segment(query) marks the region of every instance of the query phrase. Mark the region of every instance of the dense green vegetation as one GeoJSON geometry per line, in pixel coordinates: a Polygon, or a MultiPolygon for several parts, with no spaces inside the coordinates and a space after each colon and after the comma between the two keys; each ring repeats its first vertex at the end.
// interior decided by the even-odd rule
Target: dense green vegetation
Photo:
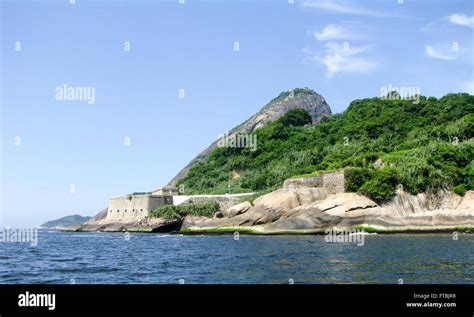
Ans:
{"type": "Polygon", "coordinates": [[[163,218],[169,220],[178,220],[182,219],[187,215],[203,216],[208,217],[212,217],[215,212],[219,211],[219,204],[215,201],[209,201],[203,203],[185,204],[176,206],[174,205],[164,205],[155,209],[150,212],[150,217],[158,217],[163,218]]]}
{"type": "Polygon", "coordinates": [[[348,191],[361,192],[378,201],[390,198],[398,185],[410,193],[434,192],[440,189],[452,189],[459,194],[474,189],[474,149],[473,145],[474,123],[474,96],[467,94],[449,94],[439,99],[420,96],[420,102],[416,104],[411,100],[385,100],[380,97],[353,101],[344,113],[325,117],[319,125],[307,126],[307,117],[299,111],[291,111],[281,118],[256,131],[257,137],[257,151],[252,151],[248,148],[218,148],[211,154],[206,162],[195,165],[178,184],[184,185],[188,194],[226,192],[229,184],[231,192],[256,191],[267,191],[281,187],[284,180],[295,175],[312,174],[324,171],[345,168],[346,186],[348,191]],[[238,171],[240,178],[232,178],[232,171],[238,171]]]}
{"type": "Polygon", "coordinates": [[[347,182],[346,186],[346,190],[353,192],[359,192],[377,201],[382,201],[393,196],[395,192],[396,187],[399,183],[396,169],[391,167],[384,167],[379,169],[370,167],[364,168],[349,168],[345,169],[345,177],[347,182]]]}
{"type": "Polygon", "coordinates": [[[312,119],[309,113],[303,109],[294,109],[288,112],[279,120],[283,126],[287,127],[290,126],[301,126],[312,123],[312,119]]]}

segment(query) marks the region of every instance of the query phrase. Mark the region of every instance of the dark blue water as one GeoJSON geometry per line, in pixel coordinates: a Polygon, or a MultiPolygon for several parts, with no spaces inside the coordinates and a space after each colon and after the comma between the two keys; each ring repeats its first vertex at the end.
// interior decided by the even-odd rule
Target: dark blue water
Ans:
{"type": "Polygon", "coordinates": [[[406,283],[474,283],[474,235],[460,235],[456,242],[450,234],[366,235],[364,247],[349,243],[326,243],[323,236],[255,236],[241,235],[237,242],[232,235],[208,236],[193,236],[146,234],[131,234],[128,241],[124,233],[87,233],[40,231],[38,246],[33,247],[28,244],[10,243],[0,243],[0,283],[179,283],[180,279],[187,283],[287,283],[292,279],[295,284],[302,283],[398,283],[400,278],[406,283]]]}

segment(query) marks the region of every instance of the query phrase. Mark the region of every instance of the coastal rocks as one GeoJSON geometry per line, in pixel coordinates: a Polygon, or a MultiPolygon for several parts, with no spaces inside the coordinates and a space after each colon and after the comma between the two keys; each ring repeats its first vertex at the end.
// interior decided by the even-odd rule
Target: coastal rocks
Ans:
{"type": "Polygon", "coordinates": [[[456,209],[460,212],[464,212],[469,213],[469,211],[473,212],[472,211],[474,204],[474,191],[467,191],[464,197],[462,198],[456,194],[457,198],[461,198],[461,199],[455,201],[455,203],[457,203],[456,209]]]}
{"type": "Polygon", "coordinates": [[[88,221],[88,222],[92,222],[101,220],[106,218],[108,211],[108,207],[107,207],[103,209],[97,214],[88,221]]]}
{"type": "Polygon", "coordinates": [[[451,192],[440,192],[436,194],[424,194],[413,195],[399,190],[392,200],[379,204],[364,196],[354,193],[346,193],[328,194],[326,188],[296,187],[280,189],[262,196],[254,200],[253,205],[249,202],[239,203],[223,211],[217,212],[212,218],[189,215],[182,220],[167,220],[160,218],[146,218],[123,221],[111,220],[106,218],[96,217],[73,230],[80,231],[108,231],[166,232],[179,231],[190,233],[195,232],[224,232],[241,230],[260,234],[313,233],[322,233],[331,228],[368,228],[384,232],[400,232],[453,230],[474,228],[474,191],[469,191],[462,197],[451,192]]]}
{"type": "Polygon", "coordinates": [[[254,200],[254,207],[261,209],[288,210],[290,210],[299,206],[325,199],[328,195],[326,188],[300,187],[302,188],[282,188],[268,194],[261,196],[254,200]]]}
{"type": "Polygon", "coordinates": [[[367,215],[380,214],[380,211],[376,203],[366,197],[352,193],[330,195],[326,200],[312,203],[298,207],[285,213],[276,221],[264,227],[266,231],[283,231],[306,230],[312,230],[316,231],[338,225],[349,226],[356,224],[362,223],[362,219],[367,215]]]}
{"type": "Polygon", "coordinates": [[[380,217],[376,219],[372,219],[372,224],[389,227],[393,229],[400,230],[404,228],[427,229],[433,228],[462,227],[474,227],[474,191],[467,191],[464,197],[450,192],[442,191],[434,195],[421,194],[413,195],[403,192],[398,192],[394,199],[386,203],[381,205],[381,213],[380,217]]]}
{"type": "Polygon", "coordinates": [[[244,213],[230,218],[229,217],[219,218],[213,218],[213,219],[204,217],[186,216],[180,230],[195,228],[219,228],[228,227],[251,226],[271,222],[279,218],[283,212],[270,209],[262,209],[254,206],[244,213]]]}
{"type": "Polygon", "coordinates": [[[94,221],[89,221],[73,229],[76,231],[92,231],[115,232],[125,231],[134,232],[167,232],[179,230],[181,226],[181,221],[177,220],[168,220],[161,218],[142,218],[144,219],[118,220],[113,221],[105,219],[102,219],[94,221]]]}
{"type": "Polygon", "coordinates": [[[453,193],[445,191],[439,191],[436,195],[432,194],[428,195],[424,193],[413,195],[402,191],[398,191],[396,196],[391,200],[381,205],[384,216],[403,218],[416,216],[422,214],[451,212],[455,215],[459,215],[465,213],[471,214],[474,209],[474,191],[469,191],[462,197],[453,193]]]}
{"type": "Polygon", "coordinates": [[[221,212],[216,212],[213,217],[214,219],[223,218],[224,216],[225,215],[221,212]]]}
{"type": "Polygon", "coordinates": [[[216,219],[212,219],[207,217],[199,216],[189,215],[184,218],[184,219],[181,225],[181,230],[191,228],[193,227],[206,226],[206,223],[211,223],[216,221],[216,219]]]}
{"type": "Polygon", "coordinates": [[[252,207],[252,205],[249,201],[245,201],[245,202],[240,203],[229,208],[223,212],[223,215],[230,218],[246,212],[248,209],[252,207]]]}
{"type": "Polygon", "coordinates": [[[419,194],[415,196],[400,190],[392,200],[383,204],[378,204],[366,197],[355,193],[343,193],[327,195],[322,191],[314,191],[319,188],[284,188],[263,196],[254,201],[254,206],[248,208],[246,212],[235,216],[216,219],[201,218],[183,223],[183,228],[203,231],[225,229],[239,230],[241,228],[258,233],[268,234],[289,233],[322,233],[326,230],[334,227],[343,228],[364,227],[378,230],[395,232],[402,231],[425,231],[452,230],[459,227],[466,228],[474,227],[474,191],[468,191],[464,197],[448,192],[441,192],[436,195],[419,194]]]}

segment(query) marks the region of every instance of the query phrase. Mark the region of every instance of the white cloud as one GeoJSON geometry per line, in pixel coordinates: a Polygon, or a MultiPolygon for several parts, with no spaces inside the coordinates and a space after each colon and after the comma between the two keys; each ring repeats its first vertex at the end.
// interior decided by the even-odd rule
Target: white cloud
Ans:
{"type": "Polygon", "coordinates": [[[376,67],[376,63],[364,55],[369,50],[369,46],[363,46],[355,47],[351,46],[347,47],[341,44],[333,42],[329,42],[325,44],[326,50],[323,52],[316,52],[316,53],[305,50],[307,57],[306,59],[312,62],[323,64],[326,68],[328,77],[332,77],[335,73],[367,73],[371,71],[376,67]]]}
{"type": "Polygon", "coordinates": [[[302,4],[302,6],[308,8],[319,9],[332,12],[344,14],[360,15],[377,16],[388,16],[385,13],[378,11],[371,10],[358,6],[347,4],[346,2],[342,2],[337,0],[305,0],[302,4]]]}
{"type": "Polygon", "coordinates": [[[474,26],[474,16],[470,16],[459,14],[453,14],[451,15],[431,22],[425,25],[420,28],[420,31],[424,32],[437,31],[442,28],[446,28],[446,22],[456,25],[464,26],[473,28],[474,26]]]}
{"type": "Polygon", "coordinates": [[[322,30],[321,34],[316,32],[315,31],[314,36],[317,40],[322,41],[342,39],[355,39],[360,38],[360,36],[352,31],[341,25],[329,24],[322,30]]]}
{"type": "Polygon", "coordinates": [[[456,56],[455,56],[447,50],[446,49],[436,48],[432,46],[426,45],[426,47],[425,47],[427,55],[433,58],[445,60],[452,60],[456,59],[456,56]]]}
{"type": "Polygon", "coordinates": [[[458,25],[470,27],[474,27],[474,16],[470,16],[459,14],[453,14],[448,17],[450,23],[458,25]]]}

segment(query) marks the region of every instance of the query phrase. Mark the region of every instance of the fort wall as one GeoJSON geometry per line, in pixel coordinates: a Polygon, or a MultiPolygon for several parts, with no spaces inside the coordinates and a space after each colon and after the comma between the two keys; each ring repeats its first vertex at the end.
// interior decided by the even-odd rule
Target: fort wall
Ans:
{"type": "Polygon", "coordinates": [[[173,203],[173,196],[167,196],[147,194],[143,194],[141,195],[131,195],[116,197],[112,197],[109,201],[109,205],[106,218],[112,220],[122,220],[142,218],[147,217],[151,211],[160,206],[173,203]]]}
{"type": "Polygon", "coordinates": [[[219,205],[220,210],[223,211],[231,207],[236,204],[240,203],[243,197],[248,196],[254,193],[243,193],[241,194],[214,195],[192,195],[186,196],[182,195],[173,197],[173,203],[176,205],[187,204],[200,203],[204,203],[210,201],[216,201],[219,205]]]}
{"type": "Polygon", "coordinates": [[[283,187],[286,188],[309,187],[324,187],[330,194],[341,193],[345,192],[345,182],[344,171],[333,171],[331,172],[323,172],[313,177],[299,178],[291,178],[284,181],[283,187]]]}

